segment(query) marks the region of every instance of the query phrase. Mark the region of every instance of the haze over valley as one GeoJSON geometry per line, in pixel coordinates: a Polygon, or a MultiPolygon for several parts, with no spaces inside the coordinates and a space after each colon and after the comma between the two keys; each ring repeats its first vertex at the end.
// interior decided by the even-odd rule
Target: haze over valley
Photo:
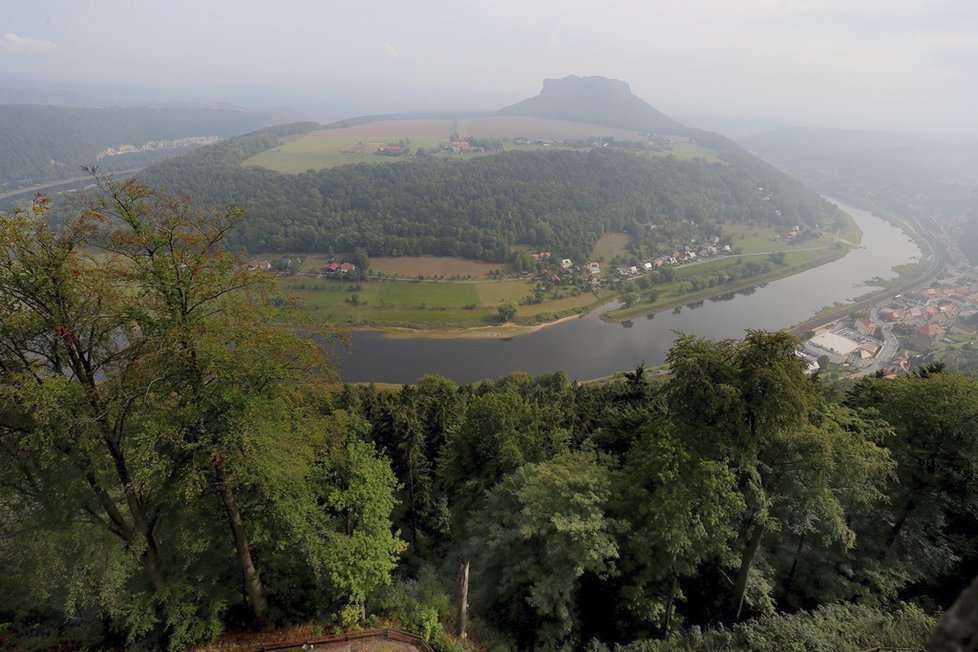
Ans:
{"type": "Polygon", "coordinates": [[[962,0],[775,0],[589,3],[551,0],[226,3],[39,0],[0,7],[0,569],[0,649],[295,650],[315,649],[680,651],[717,650],[962,650],[978,639],[978,425],[978,5],[962,0]]]}

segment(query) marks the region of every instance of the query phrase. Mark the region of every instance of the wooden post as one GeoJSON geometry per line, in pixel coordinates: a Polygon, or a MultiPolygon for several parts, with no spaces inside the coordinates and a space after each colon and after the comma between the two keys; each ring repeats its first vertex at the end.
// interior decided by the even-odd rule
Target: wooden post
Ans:
{"type": "Polygon", "coordinates": [[[460,566],[459,577],[459,606],[458,629],[458,638],[463,639],[467,638],[466,629],[468,603],[467,601],[469,573],[469,562],[467,561],[460,566]]]}

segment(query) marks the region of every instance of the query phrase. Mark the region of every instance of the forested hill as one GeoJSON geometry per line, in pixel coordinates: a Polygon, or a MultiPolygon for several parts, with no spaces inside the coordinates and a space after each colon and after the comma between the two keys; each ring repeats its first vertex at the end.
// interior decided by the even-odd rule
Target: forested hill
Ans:
{"type": "Polygon", "coordinates": [[[98,164],[105,171],[131,169],[186,150],[195,143],[159,143],[165,141],[213,136],[228,137],[256,130],[274,123],[277,119],[274,114],[219,108],[132,107],[82,108],[11,104],[0,106],[0,190],[16,188],[46,181],[78,176],[82,165],[98,164]],[[98,157],[111,147],[118,152],[123,144],[142,151],[98,157]],[[142,148],[154,140],[156,145],[142,148]]]}
{"type": "Polygon", "coordinates": [[[661,113],[631,93],[630,87],[626,82],[597,76],[587,77],[569,76],[561,79],[546,79],[539,95],[501,109],[499,113],[503,115],[523,115],[597,124],[646,132],[669,134],[685,134],[688,130],[685,126],[661,113]]]}
{"type": "Polygon", "coordinates": [[[507,261],[517,244],[553,250],[577,260],[585,260],[599,237],[609,231],[627,232],[635,238],[650,234],[649,225],[656,225],[655,237],[647,247],[668,246],[668,235],[687,219],[715,233],[723,221],[755,221],[789,225],[833,220],[834,209],[816,194],[747,153],[719,152],[728,163],[646,156],[609,148],[551,151],[509,151],[464,160],[415,157],[395,164],[346,166],[291,175],[254,167],[239,167],[239,163],[263,148],[273,147],[280,136],[312,129],[312,125],[300,124],[260,132],[201,149],[152,167],[140,176],[145,182],[189,195],[206,204],[244,207],[248,219],[233,243],[254,251],[349,251],[365,247],[369,255],[449,255],[498,262],[507,261]]]}

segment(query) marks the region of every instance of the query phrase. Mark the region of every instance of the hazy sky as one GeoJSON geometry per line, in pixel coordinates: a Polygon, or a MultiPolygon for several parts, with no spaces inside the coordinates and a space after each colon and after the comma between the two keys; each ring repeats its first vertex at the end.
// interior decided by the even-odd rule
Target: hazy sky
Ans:
{"type": "Polygon", "coordinates": [[[0,0],[0,79],[32,79],[129,84],[187,92],[188,99],[241,101],[246,97],[270,106],[333,100],[331,105],[389,111],[443,107],[492,109],[537,94],[543,77],[602,75],[630,82],[633,92],[667,114],[761,117],[808,125],[978,132],[978,1],[974,0],[494,0],[233,0],[0,0]]]}

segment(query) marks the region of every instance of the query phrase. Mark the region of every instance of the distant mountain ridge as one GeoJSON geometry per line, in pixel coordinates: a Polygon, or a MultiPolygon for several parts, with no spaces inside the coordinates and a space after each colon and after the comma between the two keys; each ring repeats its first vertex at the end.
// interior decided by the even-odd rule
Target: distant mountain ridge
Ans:
{"type": "Polygon", "coordinates": [[[276,121],[276,114],[254,112],[225,108],[141,107],[74,108],[43,105],[10,104],[0,106],[0,190],[78,176],[82,165],[97,165],[106,172],[130,169],[170,157],[197,144],[210,136],[225,138],[267,127],[276,121]],[[124,155],[98,158],[111,148],[119,151],[123,145],[131,146],[124,155]],[[200,139],[195,143],[182,139],[200,139]],[[154,140],[156,145],[147,147],[154,140]]]}
{"type": "Polygon", "coordinates": [[[624,129],[664,134],[684,134],[688,132],[688,128],[657,110],[632,93],[628,83],[599,76],[580,77],[570,76],[560,79],[545,79],[539,95],[498,110],[499,115],[530,116],[597,124],[624,129]]]}
{"type": "Polygon", "coordinates": [[[598,125],[641,132],[682,135],[700,133],[665,115],[632,93],[629,83],[600,76],[581,77],[573,75],[559,79],[545,79],[540,94],[494,111],[426,111],[368,115],[348,118],[326,125],[325,128],[341,128],[378,121],[438,118],[467,118],[497,116],[525,116],[598,125]]]}

